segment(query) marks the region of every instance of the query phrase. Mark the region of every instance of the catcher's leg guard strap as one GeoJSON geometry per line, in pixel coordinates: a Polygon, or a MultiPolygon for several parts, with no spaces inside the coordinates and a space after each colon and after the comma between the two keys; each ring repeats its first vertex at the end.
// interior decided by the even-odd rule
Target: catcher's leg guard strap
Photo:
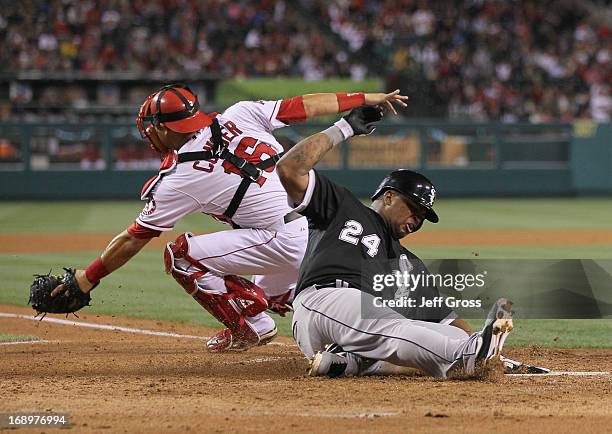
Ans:
{"type": "Polygon", "coordinates": [[[262,289],[250,281],[239,276],[231,275],[220,277],[211,275],[209,269],[189,255],[189,248],[188,237],[192,235],[187,233],[180,236],[172,243],[168,244],[164,252],[164,259],[166,272],[172,274],[176,281],[210,313],[227,327],[234,331],[246,326],[244,316],[252,317],[266,310],[268,305],[262,289]],[[220,293],[218,287],[216,291],[206,286],[206,279],[223,279],[226,293],[220,293]],[[177,261],[182,265],[177,267],[177,261]],[[186,270],[184,264],[189,264],[186,270]]]}
{"type": "Polygon", "coordinates": [[[225,284],[229,294],[241,304],[242,311],[245,315],[250,317],[266,310],[269,306],[262,289],[252,282],[242,277],[234,275],[225,276],[225,284]]]}
{"type": "Polygon", "coordinates": [[[226,294],[212,294],[201,291],[196,291],[196,293],[192,295],[194,299],[212,315],[218,320],[235,333],[242,334],[245,328],[245,327],[252,328],[240,313],[240,308],[237,306],[235,301],[228,298],[226,294]]]}
{"type": "Polygon", "coordinates": [[[188,233],[180,235],[173,243],[168,243],[164,251],[164,257],[165,271],[173,276],[188,293],[193,296],[198,290],[197,279],[207,274],[209,270],[198,262],[189,256],[188,251],[189,247],[187,239],[188,233]],[[194,267],[197,271],[194,272],[181,269],[176,266],[176,261],[179,259],[189,262],[189,268],[194,267]]]}

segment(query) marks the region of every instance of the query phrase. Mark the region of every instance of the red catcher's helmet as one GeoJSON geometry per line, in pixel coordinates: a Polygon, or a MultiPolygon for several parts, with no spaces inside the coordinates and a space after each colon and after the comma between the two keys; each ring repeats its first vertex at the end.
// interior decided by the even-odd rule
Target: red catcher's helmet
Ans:
{"type": "Polygon", "coordinates": [[[145,123],[149,122],[153,125],[162,125],[175,132],[180,133],[193,133],[213,123],[210,117],[199,110],[199,103],[196,95],[185,84],[170,84],[163,87],[155,93],[149,95],[141,107],[137,119],[137,125],[143,138],[147,138],[151,141],[148,135],[147,130],[150,126],[145,127],[145,123]]]}

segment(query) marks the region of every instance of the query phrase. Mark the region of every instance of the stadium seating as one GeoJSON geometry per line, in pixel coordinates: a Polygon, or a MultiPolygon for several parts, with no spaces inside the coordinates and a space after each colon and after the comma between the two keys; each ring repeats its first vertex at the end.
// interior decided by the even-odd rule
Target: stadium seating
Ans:
{"type": "MultiPolygon", "coordinates": [[[[51,73],[78,74],[126,73],[160,77],[202,72],[223,78],[300,77],[306,80],[321,80],[333,77],[349,77],[355,80],[374,75],[386,78],[388,87],[397,85],[412,92],[413,104],[407,114],[485,120],[548,122],[590,118],[603,122],[611,120],[612,102],[610,95],[612,42],[610,28],[597,19],[599,9],[611,13],[607,2],[593,3],[591,9],[576,7],[576,2],[517,0],[511,2],[456,0],[429,2],[421,0],[343,0],[185,1],[144,0],[101,2],[34,0],[26,2],[5,2],[0,13],[0,34],[4,42],[0,52],[0,70],[6,75],[40,71],[42,80],[51,73]]],[[[53,103],[61,107],[81,105],[92,96],[77,86],[59,89],[50,85],[39,91],[12,83],[9,100],[17,107],[33,99],[50,111],[53,103]]],[[[96,98],[113,102],[120,92],[111,85],[96,92],[96,98]]],[[[15,109],[0,109],[0,119],[14,115],[15,109]]],[[[141,90],[130,94],[131,104],[143,97],[141,90]]]]}

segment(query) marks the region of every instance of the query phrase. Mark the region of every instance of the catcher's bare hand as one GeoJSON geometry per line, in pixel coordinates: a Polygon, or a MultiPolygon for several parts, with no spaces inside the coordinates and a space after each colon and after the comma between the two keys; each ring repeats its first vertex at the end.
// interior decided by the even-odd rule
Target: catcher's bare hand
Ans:
{"type": "Polygon", "coordinates": [[[407,107],[406,101],[408,100],[408,96],[404,96],[399,94],[400,90],[396,88],[396,90],[390,93],[365,93],[365,103],[368,105],[381,105],[386,108],[393,113],[397,115],[397,112],[394,105],[396,105],[403,107],[407,107]]]}
{"type": "MultiPolygon", "coordinates": [[[[94,285],[87,279],[86,275],[85,270],[75,270],[75,278],[79,286],[79,289],[84,293],[89,293],[94,285]]],[[[59,284],[51,293],[51,298],[63,293],[66,289],[64,284],[59,284]]]]}

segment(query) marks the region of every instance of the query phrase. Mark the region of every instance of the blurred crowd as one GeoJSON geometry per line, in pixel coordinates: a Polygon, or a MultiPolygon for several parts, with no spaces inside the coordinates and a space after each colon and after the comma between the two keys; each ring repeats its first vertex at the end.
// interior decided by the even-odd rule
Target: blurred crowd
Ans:
{"type": "Polygon", "coordinates": [[[6,71],[32,70],[98,72],[119,71],[164,73],[181,72],[202,72],[219,74],[224,77],[295,76],[316,80],[334,76],[350,76],[350,66],[346,58],[317,29],[316,24],[306,22],[291,9],[290,2],[279,0],[246,0],[240,1],[204,0],[30,0],[22,2],[5,2],[0,14],[0,34],[5,42],[0,49],[0,68],[6,71]]]}
{"type": "MultiPolygon", "coordinates": [[[[612,102],[610,97],[612,41],[610,27],[590,16],[578,1],[564,0],[450,0],[442,1],[406,0],[308,0],[309,9],[329,22],[332,30],[342,37],[354,53],[373,54],[385,62],[389,73],[433,82],[437,97],[447,108],[450,118],[497,119],[508,121],[528,120],[534,122],[569,121],[587,116],[599,121],[610,121],[612,102]]],[[[600,8],[611,8],[604,3],[600,8]]]]}
{"type": "Polygon", "coordinates": [[[216,74],[224,78],[274,76],[300,77],[310,81],[342,76],[358,80],[376,72],[372,66],[381,65],[386,74],[433,83],[434,99],[453,118],[535,122],[566,121],[587,117],[600,121],[610,121],[612,106],[610,92],[612,43],[610,28],[585,11],[577,0],[455,0],[437,1],[415,0],[301,0],[297,3],[283,0],[106,0],[31,0],[20,2],[3,2],[0,19],[0,72],[37,71],[119,72],[161,73],[202,72],[216,74]],[[339,45],[331,35],[335,33],[345,42],[339,45]]]}

